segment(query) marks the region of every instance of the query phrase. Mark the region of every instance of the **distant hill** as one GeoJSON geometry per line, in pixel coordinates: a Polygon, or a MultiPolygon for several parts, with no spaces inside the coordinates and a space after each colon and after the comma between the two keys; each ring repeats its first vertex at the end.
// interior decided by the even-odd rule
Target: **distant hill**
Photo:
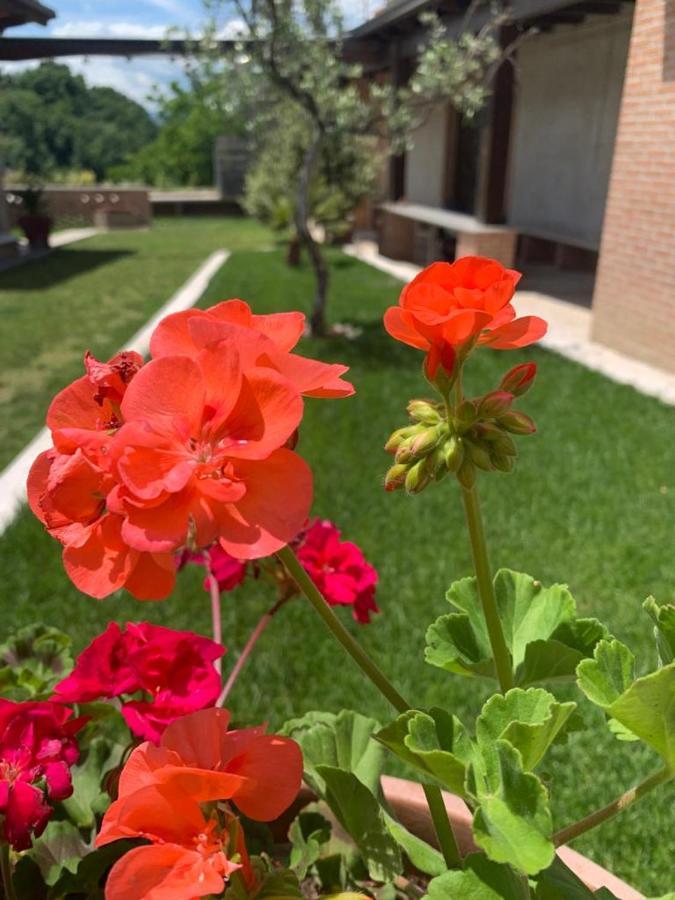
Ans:
{"type": "Polygon", "coordinates": [[[147,111],[137,103],[111,88],[88,86],[84,78],[71,72],[66,65],[47,60],[35,68],[15,74],[0,73],[0,162],[10,169],[45,179],[70,170],[91,170],[98,180],[103,180],[112,166],[120,164],[155,138],[157,128],[147,111]]]}

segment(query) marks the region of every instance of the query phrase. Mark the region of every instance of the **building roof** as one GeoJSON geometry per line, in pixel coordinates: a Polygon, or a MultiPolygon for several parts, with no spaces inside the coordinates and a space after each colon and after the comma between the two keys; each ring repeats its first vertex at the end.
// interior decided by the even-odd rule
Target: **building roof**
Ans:
{"type": "Polygon", "coordinates": [[[0,0],[0,33],[10,27],[33,23],[44,25],[56,15],[54,11],[36,0],[0,0]]]}

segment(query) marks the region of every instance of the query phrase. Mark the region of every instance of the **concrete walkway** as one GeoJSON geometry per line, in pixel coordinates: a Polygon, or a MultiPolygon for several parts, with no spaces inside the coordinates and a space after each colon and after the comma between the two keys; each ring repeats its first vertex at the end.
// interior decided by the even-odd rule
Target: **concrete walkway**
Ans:
{"type": "MultiPolygon", "coordinates": [[[[524,290],[518,290],[516,306],[519,315],[537,315],[549,322],[549,331],[539,344],[604,375],[615,382],[630,385],[643,394],[657,398],[666,404],[675,406],[675,375],[633,359],[591,340],[591,310],[540,292],[524,290]]],[[[402,281],[410,281],[422,268],[411,263],[398,261],[381,256],[375,243],[371,241],[360,241],[344,248],[346,253],[402,281]]]]}
{"type": "MultiPolygon", "coordinates": [[[[229,251],[220,250],[211,254],[194,273],[190,278],[152,318],[132,337],[120,349],[133,350],[143,355],[147,354],[151,335],[158,322],[166,315],[186,309],[194,305],[204,292],[213,277],[230,256],[229,251]]],[[[7,528],[26,499],[26,482],[30,468],[37,455],[52,446],[51,435],[47,428],[43,428],[23,450],[0,474],[0,536],[7,528]]]]}

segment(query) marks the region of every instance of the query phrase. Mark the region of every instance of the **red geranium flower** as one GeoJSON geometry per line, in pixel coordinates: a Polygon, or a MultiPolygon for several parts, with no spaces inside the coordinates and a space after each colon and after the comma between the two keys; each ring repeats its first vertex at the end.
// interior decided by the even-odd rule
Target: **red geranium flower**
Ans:
{"type": "Polygon", "coordinates": [[[341,378],[349,368],[338,364],[328,364],[291,353],[304,331],[305,316],[298,312],[258,315],[253,314],[248,304],[238,299],[224,301],[206,310],[191,309],[167,316],[159,323],[151,338],[151,352],[153,357],[182,355],[194,357],[203,349],[226,338],[236,338],[245,359],[245,366],[262,366],[279,372],[293,384],[299,392],[308,397],[334,398],[351,396],[354,392],[353,386],[341,378]]]}
{"type": "Polygon", "coordinates": [[[312,482],[310,469],[300,457],[282,447],[301,422],[303,408],[300,396],[281,375],[268,368],[256,367],[243,370],[235,341],[223,341],[200,352],[196,359],[180,356],[158,358],[145,366],[129,386],[121,406],[125,423],[114,438],[113,453],[116,473],[121,483],[109,507],[124,516],[122,539],[137,550],[158,553],[173,551],[189,542],[198,547],[207,547],[219,539],[224,548],[242,560],[269,555],[285,545],[300,529],[311,504],[312,482]]]}
{"type": "Polygon", "coordinates": [[[59,704],[51,702],[32,702],[16,703],[0,698],[0,835],[16,850],[24,850],[31,846],[31,835],[39,836],[44,830],[52,811],[50,802],[64,799],[72,793],[70,767],[77,762],[80,753],[74,736],[84,723],[84,719],[71,719],[72,711],[59,704]]]}
{"type": "Polygon", "coordinates": [[[170,593],[175,583],[175,565],[171,554],[145,553],[129,547],[121,537],[122,517],[111,512],[106,501],[116,482],[111,470],[110,452],[113,436],[121,424],[121,400],[130,382],[143,363],[137,353],[120,353],[107,364],[97,362],[89,353],[84,357],[88,374],[78,379],[57,394],[47,412],[47,425],[51,430],[54,447],[38,456],[29,473],[27,492],[30,507],[52,536],[64,544],[63,561],[67,574],[79,589],[93,597],[102,598],[124,586],[139,599],[158,599],[170,593]]]}
{"type": "Polygon", "coordinates": [[[97,841],[97,847],[122,838],[143,837],[152,843],[128,852],[112,869],[106,887],[107,900],[134,900],[147,897],[177,900],[222,893],[226,878],[242,864],[246,871],[247,859],[243,838],[231,849],[227,824],[236,816],[229,808],[220,821],[213,806],[207,815],[200,805],[229,800],[245,815],[259,821],[271,821],[291,805],[299,790],[302,776],[302,754],[293,740],[263,733],[262,727],[228,732],[230,713],[222,709],[207,709],[176,721],[166,729],[157,748],[146,742],[133,751],[121,774],[118,799],[107,809],[97,841]],[[232,851],[239,853],[241,864],[231,862],[232,851]]]}
{"type": "Polygon", "coordinates": [[[157,742],[167,725],[183,715],[213,705],[221,690],[220,678],[212,663],[224,654],[225,648],[207,638],[185,631],[179,631],[145,623],[127,623],[123,632],[116,623],[110,623],[105,632],[93,640],[78,658],[73,672],[56,686],[55,692],[63,701],[81,703],[104,697],[121,697],[142,691],[151,696],[149,700],[130,699],[122,704],[121,711],[131,731],[138,737],[157,742]]]}
{"type": "Polygon", "coordinates": [[[389,308],[385,313],[384,322],[387,332],[397,340],[432,354],[431,362],[437,366],[444,353],[451,360],[452,354],[442,348],[450,347],[465,353],[476,344],[485,344],[495,349],[511,349],[528,345],[540,339],[547,331],[546,323],[538,317],[528,316],[517,319],[511,301],[521,274],[491,259],[468,256],[451,263],[437,262],[424,269],[402,291],[398,306],[389,308]]]}
{"type": "Polygon", "coordinates": [[[330,605],[350,605],[356,621],[366,624],[370,622],[370,614],[380,612],[374,598],[378,577],[376,569],[367,561],[359,547],[352,542],[340,540],[340,532],[331,521],[317,519],[312,522],[300,540],[297,551],[298,559],[330,605]]]}

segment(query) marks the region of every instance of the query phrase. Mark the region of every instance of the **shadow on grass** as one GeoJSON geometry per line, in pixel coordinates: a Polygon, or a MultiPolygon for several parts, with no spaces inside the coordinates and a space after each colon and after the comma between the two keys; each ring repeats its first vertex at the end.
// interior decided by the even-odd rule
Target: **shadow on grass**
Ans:
{"type": "Polygon", "coordinates": [[[0,275],[0,291],[5,290],[19,291],[26,290],[47,289],[72,278],[116,261],[135,252],[131,250],[95,250],[83,248],[61,248],[54,251],[47,256],[23,264],[0,275]]]}

